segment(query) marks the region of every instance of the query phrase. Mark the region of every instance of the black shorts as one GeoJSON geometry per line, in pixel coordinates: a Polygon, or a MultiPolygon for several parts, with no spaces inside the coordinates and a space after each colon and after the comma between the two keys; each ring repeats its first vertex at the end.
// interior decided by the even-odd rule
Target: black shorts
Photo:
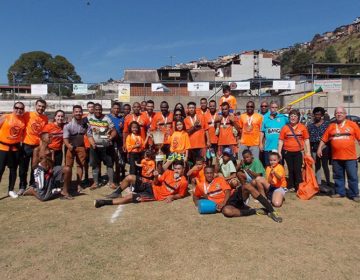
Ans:
{"type": "Polygon", "coordinates": [[[226,205],[232,206],[240,210],[245,209],[250,209],[250,207],[245,204],[243,200],[242,194],[242,190],[241,188],[237,188],[234,192],[230,197],[227,202],[226,205]]]}
{"type": "Polygon", "coordinates": [[[136,176],[136,180],[134,185],[133,186],[132,190],[134,193],[132,197],[132,201],[133,203],[137,203],[149,201],[155,201],[152,187],[152,183],[147,182],[143,182],[140,176],[136,176]]]}

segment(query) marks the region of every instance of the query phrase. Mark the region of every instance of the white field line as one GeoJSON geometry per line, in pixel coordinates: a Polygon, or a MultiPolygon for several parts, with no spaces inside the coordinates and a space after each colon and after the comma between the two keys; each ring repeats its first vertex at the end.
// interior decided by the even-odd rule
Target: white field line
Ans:
{"type": "Polygon", "coordinates": [[[110,219],[110,223],[114,223],[120,216],[123,211],[124,205],[119,205],[115,211],[112,215],[110,219]]]}

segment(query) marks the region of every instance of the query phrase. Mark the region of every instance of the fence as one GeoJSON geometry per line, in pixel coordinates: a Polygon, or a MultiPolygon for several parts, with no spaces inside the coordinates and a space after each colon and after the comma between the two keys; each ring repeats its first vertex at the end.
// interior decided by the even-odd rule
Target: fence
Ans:
{"type": "MultiPolygon", "coordinates": [[[[87,101],[92,101],[102,103],[105,111],[109,110],[113,101],[118,100],[121,96],[124,85],[128,86],[130,95],[130,101],[125,103],[130,103],[152,99],[156,105],[155,109],[159,111],[159,105],[161,101],[166,100],[172,109],[178,102],[185,104],[191,101],[198,102],[200,98],[215,99],[217,102],[222,94],[222,88],[223,84],[230,84],[233,89],[232,91],[238,102],[238,110],[244,111],[246,103],[250,100],[254,101],[257,108],[259,108],[262,101],[267,101],[276,100],[283,106],[303,96],[314,89],[314,83],[310,80],[303,80],[295,82],[295,89],[287,90],[273,90],[273,80],[260,79],[248,81],[249,85],[249,89],[240,90],[233,87],[239,81],[213,81],[197,82],[198,85],[206,83],[206,90],[194,90],[188,88],[188,82],[175,82],[165,81],[156,84],[159,88],[154,89],[154,83],[133,81],[129,82],[117,83],[116,82],[99,84],[91,83],[80,86],[76,84],[76,88],[71,84],[47,84],[46,95],[41,96],[49,103],[47,111],[51,112],[60,109],[70,112],[73,105],[77,104],[82,105],[85,109],[87,101]]],[[[342,105],[346,107],[349,114],[360,115],[360,78],[347,78],[329,81],[334,81],[331,88],[322,93],[318,93],[311,97],[300,102],[293,106],[301,110],[310,110],[317,106],[325,107],[332,115],[332,110],[337,106],[342,105]]],[[[30,111],[34,105],[35,100],[40,97],[31,93],[31,85],[15,84],[17,85],[0,85],[0,112],[6,112],[11,111],[13,103],[17,100],[22,100],[30,111]]]]}

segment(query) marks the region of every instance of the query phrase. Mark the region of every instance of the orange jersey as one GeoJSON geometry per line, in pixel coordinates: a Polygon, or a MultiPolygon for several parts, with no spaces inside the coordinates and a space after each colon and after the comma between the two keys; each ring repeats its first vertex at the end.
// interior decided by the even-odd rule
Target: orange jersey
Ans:
{"type": "MultiPolygon", "coordinates": [[[[231,124],[229,120],[229,116],[225,117],[221,116],[220,124],[219,129],[218,144],[219,146],[228,145],[236,145],[237,143],[236,137],[234,136],[233,132],[234,126],[231,124]]],[[[235,119],[236,122],[237,120],[237,118],[233,118],[235,119]]]]}
{"type": "Polygon", "coordinates": [[[246,113],[242,113],[240,117],[238,122],[241,129],[242,129],[241,138],[241,144],[247,146],[258,146],[260,143],[260,134],[262,123],[263,118],[262,114],[254,113],[250,116],[246,113]]]}
{"type": "Polygon", "coordinates": [[[142,159],[140,164],[141,164],[142,169],[141,172],[141,176],[144,177],[148,178],[153,176],[153,172],[155,169],[155,162],[154,160],[146,159],[142,159]]]}
{"type": "Polygon", "coordinates": [[[300,147],[293,134],[288,125],[286,125],[281,129],[279,139],[283,141],[283,149],[287,151],[295,152],[300,151],[304,149],[304,140],[309,139],[309,134],[307,129],[305,125],[298,123],[293,129],[300,143],[301,147],[300,147]]]}
{"type": "Polygon", "coordinates": [[[208,125],[204,120],[204,119],[201,115],[195,114],[196,115],[192,118],[191,116],[187,116],[184,120],[184,123],[187,130],[191,129],[196,121],[200,121],[200,126],[201,128],[197,130],[189,136],[190,139],[191,149],[200,148],[205,148],[206,146],[205,135],[205,131],[209,130],[208,129],[208,125]]]}
{"type": "Polygon", "coordinates": [[[128,135],[126,139],[126,149],[128,153],[132,152],[136,153],[141,152],[145,149],[144,141],[140,135],[136,135],[132,133],[128,135]],[[140,147],[133,147],[136,145],[140,145],[140,147]]]}
{"type": "MultiPolygon", "coordinates": [[[[22,116],[18,116],[12,113],[8,114],[3,115],[4,121],[1,127],[0,128],[0,150],[3,151],[8,151],[10,150],[10,146],[8,145],[12,145],[20,143],[23,139],[25,131],[25,127],[26,127],[24,118],[22,116]]],[[[17,150],[15,146],[11,147],[12,152],[17,150]]]]}
{"type": "Polygon", "coordinates": [[[170,144],[169,138],[171,134],[172,136],[173,130],[173,113],[169,112],[169,114],[165,118],[161,112],[157,112],[153,118],[151,125],[151,130],[154,131],[158,129],[164,134],[164,144],[170,144]]]}
{"type": "Polygon", "coordinates": [[[170,170],[166,170],[158,179],[158,180],[161,185],[157,185],[153,184],[153,191],[155,200],[159,201],[162,200],[166,199],[168,196],[178,194],[182,197],[184,197],[187,193],[188,182],[184,176],[179,177],[181,178],[175,179],[174,176],[174,171],[170,170]]]}
{"type": "Polygon", "coordinates": [[[62,149],[63,141],[63,128],[59,127],[57,124],[52,122],[53,123],[49,123],[44,127],[43,132],[48,132],[52,137],[51,143],[47,146],[51,149],[54,150],[60,150],[62,149]]]}
{"type": "Polygon", "coordinates": [[[124,127],[123,132],[126,133],[130,133],[130,128],[129,126],[131,122],[136,121],[140,126],[140,134],[144,141],[146,139],[147,129],[150,123],[148,118],[146,114],[141,114],[138,116],[137,116],[133,114],[130,114],[126,116],[124,122],[124,127]]]}
{"type": "Polygon", "coordinates": [[[219,100],[219,105],[221,110],[221,104],[225,102],[227,102],[228,103],[230,107],[229,109],[236,110],[237,106],[237,101],[235,97],[231,95],[229,95],[229,97],[222,96],[219,100]]]}
{"type": "Polygon", "coordinates": [[[281,178],[280,180],[275,176],[271,174],[271,167],[269,166],[266,168],[265,175],[268,182],[270,184],[275,187],[281,187],[286,188],[287,184],[287,183],[285,175],[285,171],[284,167],[280,164],[278,164],[274,167],[273,168],[274,170],[277,175],[281,176],[281,178]]]}
{"type": "Polygon", "coordinates": [[[204,182],[205,181],[204,168],[203,166],[200,170],[197,170],[193,172],[192,173],[191,177],[194,178],[195,178],[197,184],[201,182],[204,182]]]}
{"type": "Polygon", "coordinates": [[[219,204],[223,202],[225,198],[225,191],[227,190],[231,191],[231,189],[230,185],[226,182],[224,178],[220,177],[215,177],[211,183],[204,181],[197,184],[193,195],[199,198],[208,196],[207,197],[207,199],[211,200],[217,204],[219,204]]]}
{"type": "Polygon", "coordinates": [[[357,124],[349,120],[347,120],[341,124],[331,123],[325,132],[321,140],[326,143],[330,140],[332,159],[339,160],[356,160],[357,158],[355,142],[360,140],[360,130],[357,124]]]}
{"type": "Polygon", "coordinates": [[[204,116],[205,121],[208,125],[208,132],[211,144],[217,144],[218,142],[218,137],[215,133],[216,128],[215,125],[215,120],[218,115],[216,112],[213,116],[210,112],[211,111],[207,111],[204,116]]]}
{"type": "Polygon", "coordinates": [[[186,150],[190,149],[190,139],[188,133],[184,131],[175,131],[170,137],[169,142],[170,140],[170,151],[174,153],[184,154],[186,150]]]}
{"type": "Polygon", "coordinates": [[[24,115],[26,126],[25,139],[24,137],[23,143],[30,145],[39,145],[40,143],[40,134],[45,126],[48,122],[48,117],[45,115],[41,115],[36,112],[26,112],[24,115]]]}

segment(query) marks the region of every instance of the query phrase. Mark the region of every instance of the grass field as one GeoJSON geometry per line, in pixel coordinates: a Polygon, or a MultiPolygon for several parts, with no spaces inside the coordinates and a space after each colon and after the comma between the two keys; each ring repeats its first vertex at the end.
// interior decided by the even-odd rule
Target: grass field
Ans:
{"type": "MultiPolygon", "coordinates": [[[[333,199],[323,196],[318,196],[309,201],[300,201],[293,193],[287,195],[285,205],[279,210],[284,220],[281,225],[264,216],[228,219],[219,214],[203,216],[199,215],[190,197],[167,204],[163,202],[155,202],[124,206],[120,209],[116,206],[94,209],[93,200],[111,192],[107,187],[93,191],[86,190],[84,194],[71,201],[55,200],[43,203],[32,197],[22,197],[16,200],[8,198],[0,199],[0,242],[1,246],[0,261],[0,279],[202,279],[360,279],[360,205],[346,199],[333,199]],[[115,211],[119,218],[112,217],[115,211]]],[[[3,182],[0,188],[0,196],[5,196],[7,189],[3,182]]]]}

